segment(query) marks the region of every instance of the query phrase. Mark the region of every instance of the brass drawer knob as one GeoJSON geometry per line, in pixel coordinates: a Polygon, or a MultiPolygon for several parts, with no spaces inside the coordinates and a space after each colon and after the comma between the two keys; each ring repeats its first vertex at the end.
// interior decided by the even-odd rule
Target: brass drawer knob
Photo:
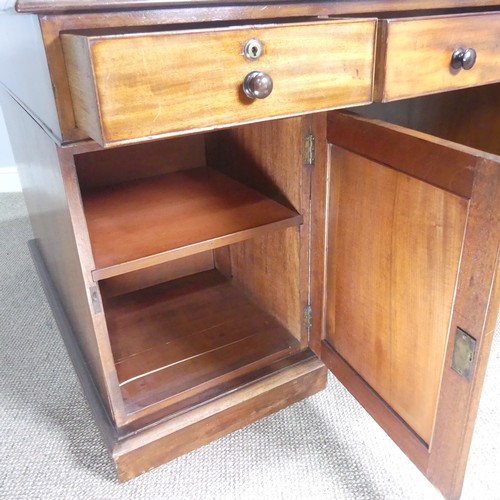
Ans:
{"type": "Polygon", "coordinates": [[[251,71],[245,78],[243,84],[243,90],[246,95],[251,99],[262,99],[267,97],[271,94],[273,87],[273,82],[271,76],[263,72],[259,71],[251,71]]]}
{"type": "Polygon", "coordinates": [[[451,67],[454,69],[459,69],[470,70],[474,65],[476,61],[477,56],[476,51],[472,48],[465,49],[461,48],[458,48],[453,51],[451,61],[451,67]]]}

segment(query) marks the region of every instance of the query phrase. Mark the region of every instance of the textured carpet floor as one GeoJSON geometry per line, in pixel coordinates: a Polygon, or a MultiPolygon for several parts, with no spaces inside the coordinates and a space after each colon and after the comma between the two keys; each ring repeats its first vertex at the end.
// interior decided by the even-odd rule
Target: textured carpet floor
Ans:
{"type": "MultiPolygon", "coordinates": [[[[332,376],[327,390],[321,393],[125,484],[119,484],[82,395],[29,257],[26,242],[31,236],[23,200],[20,194],[1,194],[0,202],[0,498],[13,499],[280,499],[431,499],[440,497],[418,471],[339,383],[332,376]]],[[[500,397],[497,380],[500,376],[500,332],[497,328],[464,486],[463,499],[500,499],[500,445],[499,441],[500,397]]]]}

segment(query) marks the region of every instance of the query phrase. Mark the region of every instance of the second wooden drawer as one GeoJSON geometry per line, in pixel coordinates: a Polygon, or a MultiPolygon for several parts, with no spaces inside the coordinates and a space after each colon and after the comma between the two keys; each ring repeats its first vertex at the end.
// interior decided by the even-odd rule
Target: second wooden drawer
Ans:
{"type": "Polygon", "coordinates": [[[205,130],[222,126],[298,114],[371,101],[375,20],[326,20],[317,22],[131,34],[109,34],[73,33],[61,35],[63,44],[77,125],[103,146],[178,134],[184,131],[205,130]],[[254,70],[268,74],[273,79],[273,90],[267,98],[251,100],[242,92],[242,84],[246,76],[254,70]],[[254,61],[244,56],[244,44],[253,38],[262,44],[262,54],[254,61]]]}
{"type": "Polygon", "coordinates": [[[379,42],[375,78],[375,99],[384,102],[403,98],[492,83],[500,80],[500,13],[491,13],[380,20],[379,25],[379,42]],[[462,67],[453,68],[451,64],[453,52],[458,49],[472,49],[476,55],[476,61],[472,68],[466,69],[462,67]]]}

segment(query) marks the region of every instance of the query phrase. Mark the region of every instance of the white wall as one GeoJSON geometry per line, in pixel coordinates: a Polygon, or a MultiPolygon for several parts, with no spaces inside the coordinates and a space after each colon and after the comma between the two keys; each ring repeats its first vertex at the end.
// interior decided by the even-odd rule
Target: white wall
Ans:
{"type": "Polygon", "coordinates": [[[16,192],[21,190],[16,168],[8,135],[3,114],[0,107],[0,192],[16,192]]]}

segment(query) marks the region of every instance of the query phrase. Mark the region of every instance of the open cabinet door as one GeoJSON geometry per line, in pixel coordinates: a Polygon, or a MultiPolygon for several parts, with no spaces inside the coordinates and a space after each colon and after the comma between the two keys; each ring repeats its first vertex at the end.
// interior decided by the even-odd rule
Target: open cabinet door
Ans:
{"type": "Polygon", "coordinates": [[[313,306],[321,302],[322,313],[313,328],[322,335],[313,336],[312,345],[323,361],[428,478],[448,498],[459,498],[499,302],[500,288],[497,276],[500,238],[500,157],[401,127],[347,113],[330,113],[328,122],[329,156],[326,174],[317,169],[312,198],[324,206],[325,219],[317,221],[313,241],[324,242],[324,260],[313,259],[313,277],[324,289],[313,291],[313,306]]]}

